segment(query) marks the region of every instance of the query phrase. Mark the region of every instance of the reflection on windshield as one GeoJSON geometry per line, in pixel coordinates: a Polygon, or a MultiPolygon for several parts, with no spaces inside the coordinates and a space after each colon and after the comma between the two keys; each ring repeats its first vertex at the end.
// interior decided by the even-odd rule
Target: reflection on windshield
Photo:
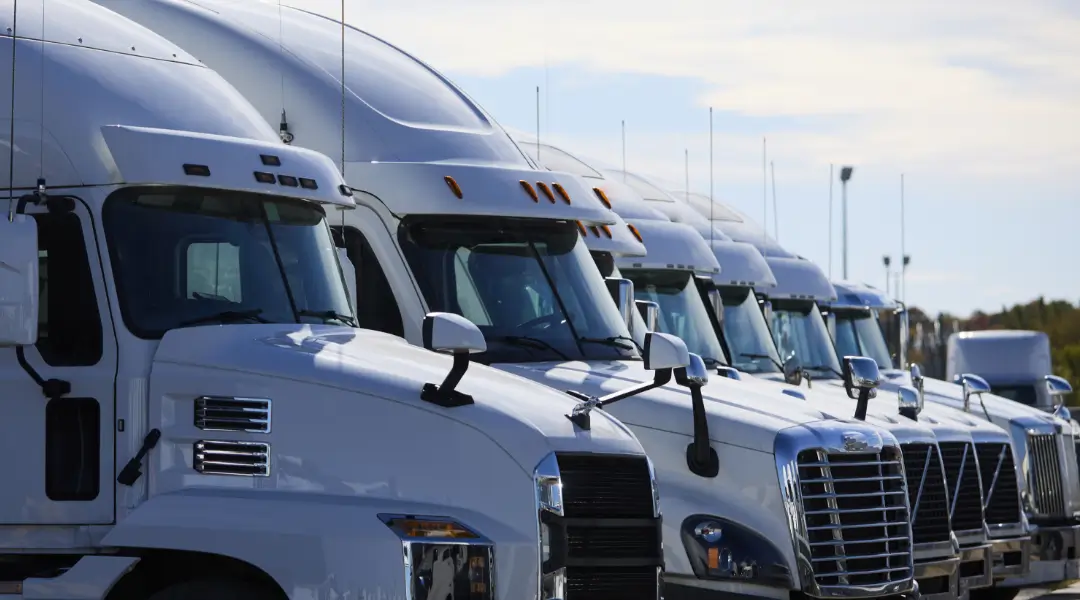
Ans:
{"type": "Polygon", "coordinates": [[[523,362],[574,359],[623,359],[639,357],[625,325],[574,223],[540,220],[495,218],[455,219],[444,217],[406,219],[398,234],[406,258],[431,310],[457,313],[477,324],[488,342],[488,351],[474,357],[483,362],[523,362]]]}
{"type": "Polygon", "coordinates": [[[843,310],[835,312],[836,318],[836,349],[838,356],[863,356],[871,358],[876,361],[880,369],[893,369],[893,363],[883,333],[872,313],[868,311],[856,311],[843,310]]]}
{"type": "Polygon", "coordinates": [[[747,373],[755,374],[780,372],[778,365],[781,361],[763,314],[754,295],[749,288],[720,287],[724,308],[723,331],[731,356],[732,366],[747,373]]]}
{"type": "Polygon", "coordinates": [[[354,324],[337,258],[322,208],[309,202],[256,194],[185,188],[125,188],[114,193],[104,204],[103,218],[123,319],[134,334],[147,339],[160,338],[169,329],[200,324],[246,322],[354,324]]]}
{"type": "Polygon", "coordinates": [[[689,351],[697,354],[703,358],[707,365],[726,364],[722,348],[717,337],[703,299],[693,281],[692,273],[684,271],[634,270],[623,274],[634,283],[636,299],[656,302],[659,306],[658,331],[677,336],[684,340],[689,351]]]}
{"type": "Polygon", "coordinates": [[[816,305],[812,301],[790,300],[773,300],[772,328],[774,339],[782,355],[786,357],[793,353],[803,368],[809,371],[814,379],[829,379],[838,378],[841,368],[825,323],[816,305]]]}

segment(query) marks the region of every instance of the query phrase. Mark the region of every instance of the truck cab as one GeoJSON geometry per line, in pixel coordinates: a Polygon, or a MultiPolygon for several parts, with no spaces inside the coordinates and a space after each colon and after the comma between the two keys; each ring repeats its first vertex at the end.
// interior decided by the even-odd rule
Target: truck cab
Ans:
{"type": "MultiPolygon", "coordinates": [[[[204,61],[241,90],[269,120],[285,112],[292,144],[340,153],[344,143],[344,174],[359,200],[357,209],[333,216],[356,272],[359,313],[373,325],[421,346],[423,316],[432,309],[471,317],[483,332],[487,348],[470,358],[513,375],[540,382],[581,403],[562,420],[586,433],[600,406],[628,426],[652,457],[664,508],[665,598],[718,597],[732,593],[782,597],[800,594],[821,597],[889,597],[914,593],[909,545],[902,539],[886,559],[867,556],[869,572],[849,580],[828,544],[804,544],[806,515],[820,499],[799,497],[799,481],[821,471],[819,456],[874,463],[894,475],[902,468],[898,442],[889,433],[864,423],[829,421],[820,412],[795,403],[781,414],[760,410],[766,397],[724,378],[677,377],[673,386],[653,371],[649,344],[638,348],[626,325],[632,313],[632,283],[603,280],[581,235],[614,222],[592,188],[570,173],[536,170],[495,121],[443,76],[398,48],[351,27],[344,27],[344,68],[341,23],[297,9],[201,0],[197,3],[100,1],[185,47],[198,48],[204,61]],[[270,65],[265,81],[249,76],[256,65],[270,65]],[[279,95],[282,77],[288,89],[305,93],[279,95]]],[[[641,538],[626,534],[602,550],[613,564],[628,564],[610,593],[633,597],[641,587],[640,552],[641,538]]],[[[900,522],[906,523],[906,482],[891,478],[899,493],[888,496],[900,522]]],[[[544,572],[571,588],[588,584],[580,570],[544,572]]],[[[618,519],[607,502],[592,502],[595,519],[618,519]]],[[[558,598],[557,591],[544,590],[541,598],[558,598]]]]}
{"type": "MultiPolygon", "coordinates": [[[[0,469],[0,598],[190,600],[387,596],[417,600],[435,592],[486,599],[539,598],[552,537],[566,531],[566,521],[609,497],[607,507],[652,533],[651,578],[638,579],[640,598],[659,597],[659,506],[650,463],[631,431],[607,414],[597,413],[587,434],[563,417],[579,403],[565,395],[466,359],[486,347],[477,326],[455,315],[425,313],[423,345],[357,327],[326,215],[357,208],[354,193],[325,154],[281,143],[276,130],[225,80],[180,48],[132,21],[84,0],[25,1],[0,5],[0,63],[14,65],[14,79],[0,83],[0,107],[15,118],[0,151],[0,248],[0,390],[5,401],[0,446],[9,458],[0,469]],[[589,486],[605,478],[616,478],[606,490],[589,486]]],[[[615,579],[593,573],[592,585],[607,586],[615,579]]]]}

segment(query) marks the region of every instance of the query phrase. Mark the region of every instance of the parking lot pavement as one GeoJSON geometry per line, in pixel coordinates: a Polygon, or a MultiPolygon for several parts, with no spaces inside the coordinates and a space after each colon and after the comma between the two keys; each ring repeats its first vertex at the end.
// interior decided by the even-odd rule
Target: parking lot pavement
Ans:
{"type": "Polygon", "coordinates": [[[1066,587],[1054,590],[1048,589],[1038,589],[1026,590],[1017,596],[1015,600],[1080,600],[1080,582],[1066,587]]]}

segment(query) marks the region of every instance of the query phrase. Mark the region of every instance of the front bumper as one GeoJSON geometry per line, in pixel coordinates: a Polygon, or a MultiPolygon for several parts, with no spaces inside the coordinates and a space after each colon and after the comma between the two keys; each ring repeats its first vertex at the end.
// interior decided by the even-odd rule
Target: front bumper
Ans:
{"type": "Polygon", "coordinates": [[[993,584],[992,573],[992,545],[988,543],[960,548],[959,562],[959,589],[960,595],[966,594],[969,590],[987,587],[993,584]]]}
{"type": "Polygon", "coordinates": [[[1029,570],[1026,576],[1007,577],[998,585],[1001,587],[1025,587],[1071,580],[1080,578],[1080,525],[1054,527],[1034,526],[1031,536],[1029,570]]]}
{"type": "Polygon", "coordinates": [[[1030,570],[1032,541],[1030,535],[1011,538],[990,540],[992,560],[992,575],[994,580],[998,582],[1008,578],[1022,578],[1027,576],[1030,570]]]}
{"type": "Polygon", "coordinates": [[[960,558],[955,556],[944,558],[939,558],[916,562],[914,566],[915,579],[919,586],[919,600],[955,600],[959,595],[959,575],[960,558]]]}

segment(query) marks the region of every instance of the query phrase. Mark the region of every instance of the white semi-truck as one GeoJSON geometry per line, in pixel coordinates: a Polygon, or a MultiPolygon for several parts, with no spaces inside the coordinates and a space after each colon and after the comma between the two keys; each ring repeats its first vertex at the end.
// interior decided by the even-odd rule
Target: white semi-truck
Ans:
{"type": "MultiPolygon", "coordinates": [[[[983,381],[972,375],[964,376],[962,386],[922,377],[916,369],[887,370],[881,386],[890,391],[915,384],[926,401],[960,409],[997,425],[1009,434],[1018,471],[1024,510],[1032,540],[1030,572],[1026,577],[1008,577],[994,588],[1004,594],[1015,593],[1015,588],[1041,583],[1077,579],[1080,563],[1077,548],[1080,532],[1076,524],[1080,497],[1072,430],[1069,422],[991,394],[983,381]]],[[[718,203],[713,214],[724,214],[723,219],[716,217],[714,222],[732,238],[754,244],[770,263],[778,280],[777,265],[792,272],[816,273],[802,283],[789,277],[787,284],[793,295],[816,297],[809,285],[820,290],[821,303],[828,306],[837,295],[820,282],[820,269],[811,268],[812,264],[786,251],[764,233],[763,229],[735,210],[718,203]]],[[[764,289],[760,299],[763,310],[773,315],[769,320],[778,344],[783,346],[782,321],[794,322],[804,309],[814,330],[812,346],[819,348],[813,359],[828,358],[827,343],[822,339],[829,328],[823,321],[818,307],[796,306],[799,310],[778,318],[768,298],[768,290],[764,289]]],[[[700,214],[708,215],[710,199],[690,192],[688,200],[700,214]]],[[[809,298],[790,298],[794,305],[809,298]]],[[[991,537],[1004,532],[997,528],[990,531],[991,537]]],[[[1011,524],[1006,531],[1019,531],[1019,527],[1011,524]]],[[[900,326],[906,331],[906,322],[902,317],[900,326]]],[[[829,369],[816,374],[828,377],[829,369]]]]}
{"type": "Polygon", "coordinates": [[[961,374],[973,373],[985,379],[995,394],[1048,412],[1061,411],[1059,416],[1069,417],[1061,408],[1072,389],[1067,380],[1053,374],[1050,338],[1045,332],[1024,330],[988,330],[951,333],[947,341],[946,380],[953,381],[961,374]]]}
{"type": "MultiPolygon", "coordinates": [[[[358,208],[340,215],[344,240],[356,270],[359,313],[380,315],[372,325],[421,345],[423,315],[430,310],[445,310],[475,319],[487,341],[487,350],[471,358],[572,393],[583,402],[563,420],[585,430],[599,405],[631,427],[654,461],[662,498],[666,598],[730,597],[735,594],[780,598],[801,594],[820,597],[886,597],[915,595],[906,494],[899,443],[889,432],[853,419],[832,419],[783,393],[768,394],[725,378],[691,381],[690,390],[665,384],[646,369],[625,321],[633,315],[631,282],[602,279],[581,237],[594,231],[569,209],[600,205],[595,190],[577,193],[582,180],[568,174],[534,170],[508,136],[484,111],[438,73],[401,50],[353,28],[301,10],[256,3],[97,0],[193,51],[250,99],[267,119],[287,114],[286,130],[295,145],[344,154],[344,174],[358,197],[358,208]],[[808,514],[819,500],[799,494],[800,486],[827,485],[835,486],[833,514],[843,523],[865,512],[869,502],[890,504],[871,530],[896,539],[889,552],[836,554],[837,542],[810,545],[805,538],[808,514]],[[823,460],[871,462],[887,474],[874,498],[842,492],[859,472],[837,466],[830,474],[821,470],[823,460]],[[597,399],[632,386],[644,391],[636,398],[610,403],[597,399]],[[791,405],[765,411],[760,407],[785,400],[791,405]],[[622,311],[612,305],[609,290],[615,290],[622,311]]],[[[546,562],[543,598],[559,598],[583,584],[582,571],[563,561],[546,562]]],[[[597,547],[616,565],[641,545],[638,537],[597,547]]],[[[609,592],[636,598],[641,572],[625,567],[623,581],[609,592]]],[[[590,507],[596,519],[609,517],[611,504],[597,501],[590,507]]],[[[857,382],[868,394],[877,379],[857,382]]]]}
{"type": "MultiPolygon", "coordinates": [[[[323,154],[282,144],[277,133],[235,89],[185,51],[129,20],[84,0],[24,0],[0,2],[0,64],[11,67],[11,77],[1,78],[0,205],[0,448],[9,458],[0,470],[0,598],[206,600],[301,598],[541,598],[541,567],[554,556],[544,528],[596,507],[631,519],[601,534],[633,535],[624,558],[652,569],[628,597],[657,600],[660,553],[658,502],[650,463],[632,433],[600,410],[585,433],[563,416],[579,404],[566,395],[466,359],[487,346],[478,328],[455,314],[422,315],[425,349],[390,335],[351,327],[354,317],[325,214],[338,208],[363,210],[333,162],[323,154]],[[431,399],[453,394],[469,403],[446,408],[431,399]]],[[[591,572],[587,590],[623,586],[621,573],[591,572]]],[[[656,338],[672,352],[656,368],[686,365],[671,338],[656,338]]],[[[598,531],[585,525],[562,538],[573,547],[598,531]]]]}

